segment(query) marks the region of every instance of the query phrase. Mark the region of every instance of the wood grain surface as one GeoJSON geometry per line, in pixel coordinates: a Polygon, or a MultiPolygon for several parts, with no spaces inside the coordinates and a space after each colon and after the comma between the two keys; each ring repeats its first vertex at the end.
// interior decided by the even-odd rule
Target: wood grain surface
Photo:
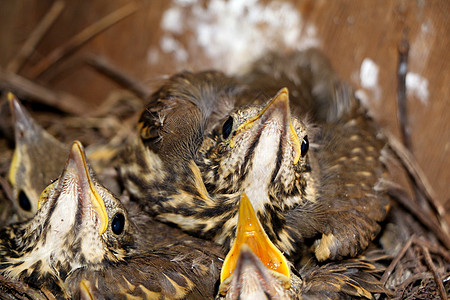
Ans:
{"type": "MultiPolygon", "coordinates": [[[[136,12],[97,34],[36,78],[32,78],[33,69],[41,60],[81,31],[107,15],[130,4],[125,0],[66,1],[61,14],[42,38],[31,55],[20,70],[19,74],[49,88],[72,94],[96,108],[119,86],[87,65],[84,60],[87,55],[99,55],[107,59],[109,63],[153,89],[162,77],[185,69],[194,70],[218,68],[235,73],[266,50],[285,51],[317,46],[327,54],[340,76],[357,89],[374,117],[385,130],[399,136],[396,113],[397,69],[398,56],[397,45],[405,33],[409,43],[408,115],[411,129],[413,152],[436,192],[438,199],[449,207],[450,157],[450,1],[443,0],[415,1],[400,0],[358,1],[347,0],[261,1],[207,1],[187,0],[157,1],[130,1],[136,4],[136,12]]],[[[0,1],[0,14],[2,21],[0,28],[0,66],[5,69],[54,2],[47,0],[0,1]]]]}

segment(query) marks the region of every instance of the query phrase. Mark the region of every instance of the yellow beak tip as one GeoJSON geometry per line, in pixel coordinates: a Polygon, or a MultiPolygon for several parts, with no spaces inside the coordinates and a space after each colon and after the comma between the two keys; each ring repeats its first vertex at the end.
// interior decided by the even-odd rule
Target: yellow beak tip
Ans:
{"type": "Polygon", "coordinates": [[[279,249],[272,243],[261,225],[249,199],[244,192],[241,197],[238,220],[236,238],[230,250],[225,259],[221,273],[221,283],[232,274],[236,266],[241,249],[248,247],[263,263],[266,267],[287,277],[290,278],[290,275],[288,263],[286,259],[279,249]]]}
{"type": "Polygon", "coordinates": [[[16,97],[15,96],[12,92],[8,92],[7,95],[7,97],[8,101],[13,102],[11,101],[15,100],[16,97]]]}

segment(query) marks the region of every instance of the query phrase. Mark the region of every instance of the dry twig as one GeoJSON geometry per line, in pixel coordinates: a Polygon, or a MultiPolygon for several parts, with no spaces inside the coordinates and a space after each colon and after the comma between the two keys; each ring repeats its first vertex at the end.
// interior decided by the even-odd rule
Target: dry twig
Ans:
{"type": "Polygon", "coordinates": [[[20,70],[24,63],[30,55],[34,50],[36,46],[54,22],[58,17],[62,11],[65,5],[64,1],[60,0],[55,2],[54,2],[50,9],[44,17],[36,27],[28,38],[22,46],[14,59],[10,61],[7,66],[6,70],[10,72],[16,73],[20,70]]]}
{"type": "Polygon", "coordinates": [[[399,299],[407,299],[404,294],[406,287],[412,283],[418,280],[431,279],[433,278],[432,274],[431,274],[428,272],[423,272],[421,273],[417,273],[412,275],[402,283],[402,284],[398,286],[398,289],[404,291],[401,293],[403,293],[399,299]]]}
{"type": "MultiPolygon", "coordinates": [[[[380,280],[384,285],[387,280],[397,266],[401,266],[400,262],[406,253],[407,251],[411,250],[412,245],[416,245],[422,254],[425,261],[426,265],[430,271],[435,282],[439,290],[439,294],[442,299],[447,299],[447,294],[444,287],[443,282],[440,277],[438,270],[433,262],[430,254],[430,250],[439,254],[442,254],[442,250],[437,246],[422,238],[418,238],[414,233],[407,241],[397,255],[392,261],[390,265],[386,269],[383,275],[380,280]]],[[[428,279],[428,272],[424,273],[419,272],[408,277],[398,288],[404,290],[408,285],[417,280],[423,279],[425,275],[428,279]]],[[[419,262],[417,258],[413,258],[415,266],[419,262]]],[[[448,255],[443,254],[444,259],[449,259],[448,255]]],[[[417,267],[414,269],[418,270],[417,267]]],[[[446,252],[444,249],[444,253],[446,252]]]]}
{"type": "Polygon", "coordinates": [[[420,246],[420,247],[424,255],[425,261],[428,267],[433,275],[435,281],[438,287],[438,290],[441,297],[444,300],[448,299],[447,296],[443,283],[433,262],[429,252],[427,248],[425,246],[421,245],[420,246]]]}
{"type": "Polygon", "coordinates": [[[411,140],[407,118],[406,77],[408,69],[408,59],[409,45],[405,31],[403,37],[398,46],[399,59],[397,71],[398,86],[397,91],[398,120],[402,136],[403,144],[398,141],[392,134],[385,132],[389,145],[399,159],[401,163],[406,170],[414,190],[416,201],[398,194],[398,200],[406,207],[431,230],[433,230],[446,247],[450,250],[450,238],[449,233],[450,229],[446,221],[446,212],[444,206],[436,199],[435,194],[425,175],[414,158],[410,151],[411,147],[411,140]],[[433,214],[430,209],[430,205],[437,212],[438,218],[433,214]]]}
{"type": "Polygon", "coordinates": [[[408,123],[407,117],[407,113],[406,82],[406,77],[408,69],[408,60],[409,44],[405,33],[403,37],[398,46],[399,59],[397,71],[397,79],[398,83],[397,96],[397,105],[398,109],[397,116],[399,121],[402,137],[403,143],[407,149],[411,149],[411,144],[410,129],[408,123]]]}
{"type": "Polygon", "coordinates": [[[105,30],[126,17],[137,11],[138,6],[135,2],[131,2],[99,20],[86,28],[73,37],[68,41],[59,47],[55,49],[30,70],[29,76],[32,78],[36,78],[58,61],[74,52],[87,42],[98,34],[105,30]]]}
{"type": "Polygon", "coordinates": [[[450,249],[450,238],[447,233],[443,230],[441,226],[437,221],[434,215],[432,215],[430,211],[425,211],[416,203],[412,201],[405,191],[397,187],[392,186],[388,188],[388,193],[407,209],[411,213],[423,224],[436,235],[436,236],[443,244],[446,248],[450,249]]]}
{"type": "Polygon", "coordinates": [[[83,101],[70,94],[62,92],[55,92],[37,84],[21,76],[14,73],[8,72],[0,68],[0,89],[6,90],[12,92],[20,97],[25,97],[34,99],[44,104],[55,108],[65,112],[77,115],[84,115],[93,110],[86,107],[83,101]]]}
{"type": "Polygon", "coordinates": [[[385,284],[390,275],[406,252],[410,247],[414,238],[415,238],[415,235],[412,235],[405,244],[391,263],[385,271],[380,280],[382,284],[385,284]]]}
{"type": "Polygon", "coordinates": [[[87,63],[101,73],[107,76],[120,85],[125,88],[129,90],[137,96],[143,99],[147,99],[151,94],[151,90],[137,79],[130,76],[126,74],[111,63],[104,57],[96,56],[89,56],[85,59],[87,63]]]}
{"type": "Polygon", "coordinates": [[[429,183],[425,174],[409,150],[404,147],[396,137],[391,134],[387,132],[382,133],[387,137],[389,145],[394,152],[400,160],[401,163],[413,179],[413,183],[417,185],[423,192],[426,198],[427,198],[438,213],[441,219],[445,219],[445,208],[440,202],[436,200],[436,196],[430,183],[429,183]]]}
{"type": "Polygon", "coordinates": [[[443,257],[447,262],[450,262],[450,252],[440,246],[440,245],[433,243],[426,239],[421,237],[416,237],[416,239],[417,243],[424,246],[428,248],[429,251],[439,255],[443,257]]]}

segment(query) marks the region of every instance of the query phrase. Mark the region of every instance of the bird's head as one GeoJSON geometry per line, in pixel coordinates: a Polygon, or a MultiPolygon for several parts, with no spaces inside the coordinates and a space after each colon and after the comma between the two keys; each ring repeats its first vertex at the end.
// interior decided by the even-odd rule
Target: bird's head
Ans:
{"type": "Polygon", "coordinates": [[[307,126],[299,120],[292,117],[290,112],[288,90],[283,88],[264,106],[249,106],[237,109],[205,139],[201,150],[203,163],[209,167],[204,169],[204,180],[209,191],[214,193],[227,194],[239,192],[245,192],[251,200],[254,208],[258,214],[263,214],[268,205],[281,211],[293,206],[307,196],[307,180],[309,179],[310,165],[307,153],[309,146],[307,126]]]}
{"type": "Polygon", "coordinates": [[[218,294],[215,300],[230,299],[338,299],[344,298],[373,299],[373,293],[380,293],[391,294],[373,274],[384,272],[385,268],[379,261],[386,259],[386,255],[379,251],[368,252],[366,256],[324,264],[318,264],[312,259],[306,259],[307,263],[303,265],[301,269],[297,270],[289,264],[285,257],[274,244],[270,241],[257,217],[247,196],[243,194],[240,201],[237,230],[234,242],[223,263],[218,294]]]}
{"type": "Polygon", "coordinates": [[[222,72],[212,71],[196,73],[184,72],[173,76],[156,92],[152,96],[149,103],[143,112],[138,123],[138,133],[144,145],[161,159],[170,165],[179,161],[184,162],[191,160],[202,141],[204,131],[208,129],[210,125],[215,123],[232,109],[236,97],[243,89],[234,79],[226,76],[222,72]]]}
{"type": "Polygon", "coordinates": [[[38,211],[32,220],[18,225],[13,225],[14,230],[10,231],[9,241],[3,241],[2,251],[9,266],[3,272],[12,278],[30,278],[50,276],[63,279],[76,269],[82,267],[97,270],[102,268],[106,263],[121,261],[131,249],[134,243],[133,232],[137,229],[129,220],[127,212],[118,199],[113,196],[108,190],[97,183],[86,161],[83,147],[79,141],[74,142],[64,169],[60,177],[43,191],[40,197],[38,205],[38,211]],[[6,245],[15,245],[14,249],[7,249],[6,245]]]}
{"type": "Polygon", "coordinates": [[[32,218],[37,210],[39,196],[42,191],[50,182],[58,177],[63,167],[68,152],[63,145],[36,123],[19,101],[12,93],[8,93],[8,98],[14,122],[15,140],[15,150],[9,173],[9,180],[13,189],[13,202],[20,220],[24,220],[32,218]]]}

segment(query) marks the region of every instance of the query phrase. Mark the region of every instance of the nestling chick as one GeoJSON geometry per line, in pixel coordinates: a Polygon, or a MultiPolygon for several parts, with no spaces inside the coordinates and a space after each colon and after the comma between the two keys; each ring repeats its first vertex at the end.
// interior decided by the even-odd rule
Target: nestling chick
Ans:
{"type": "Polygon", "coordinates": [[[126,160],[120,170],[125,186],[137,202],[148,212],[164,222],[175,224],[191,234],[212,240],[229,248],[233,241],[232,233],[236,229],[239,198],[242,193],[247,193],[266,233],[276,246],[292,259],[311,246],[318,260],[336,259],[360,254],[375,237],[390,205],[380,183],[388,177],[380,159],[385,141],[378,139],[376,128],[347,86],[338,82],[332,69],[328,68],[325,57],[308,52],[301,52],[290,56],[292,66],[285,67],[288,62],[280,56],[274,56],[270,60],[274,67],[284,66],[286,70],[263,68],[257,64],[245,75],[239,78],[228,77],[218,72],[184,73],[176,75],[152,96],[152,100],[143,113],[138,128],[141,137],[125,156],[126,160]],[[279,86],[278,93],[268,94],[275,84],[279,86]],[[293,109],[289,99],[291,93],[296,95],[293,109]],[[310,118],[318,122],[311,125],[310,118]]]}
{"type": "Polygon", "coordinates": [[[0,273],[9,278],[23,281],[35,288],[47,288],[59,298],[79,298],[80,283],[84,280],[91,282],[93,287],[106,297],[115,299],[150,294],[163,298],[184,298],[206,296],[212,297],[215,283],[218,277],[221,253],[220,247],[206,241],[195,239],[179,231],[142,216],[136,211],[131,215],[118,199],[97,182],[86,160],[83,147],[79,142],[74,142],[63,172],[59,178],[42,192],[39,201],[37,214],[28,221],[11,225],[0,230],[0,273]]]}

